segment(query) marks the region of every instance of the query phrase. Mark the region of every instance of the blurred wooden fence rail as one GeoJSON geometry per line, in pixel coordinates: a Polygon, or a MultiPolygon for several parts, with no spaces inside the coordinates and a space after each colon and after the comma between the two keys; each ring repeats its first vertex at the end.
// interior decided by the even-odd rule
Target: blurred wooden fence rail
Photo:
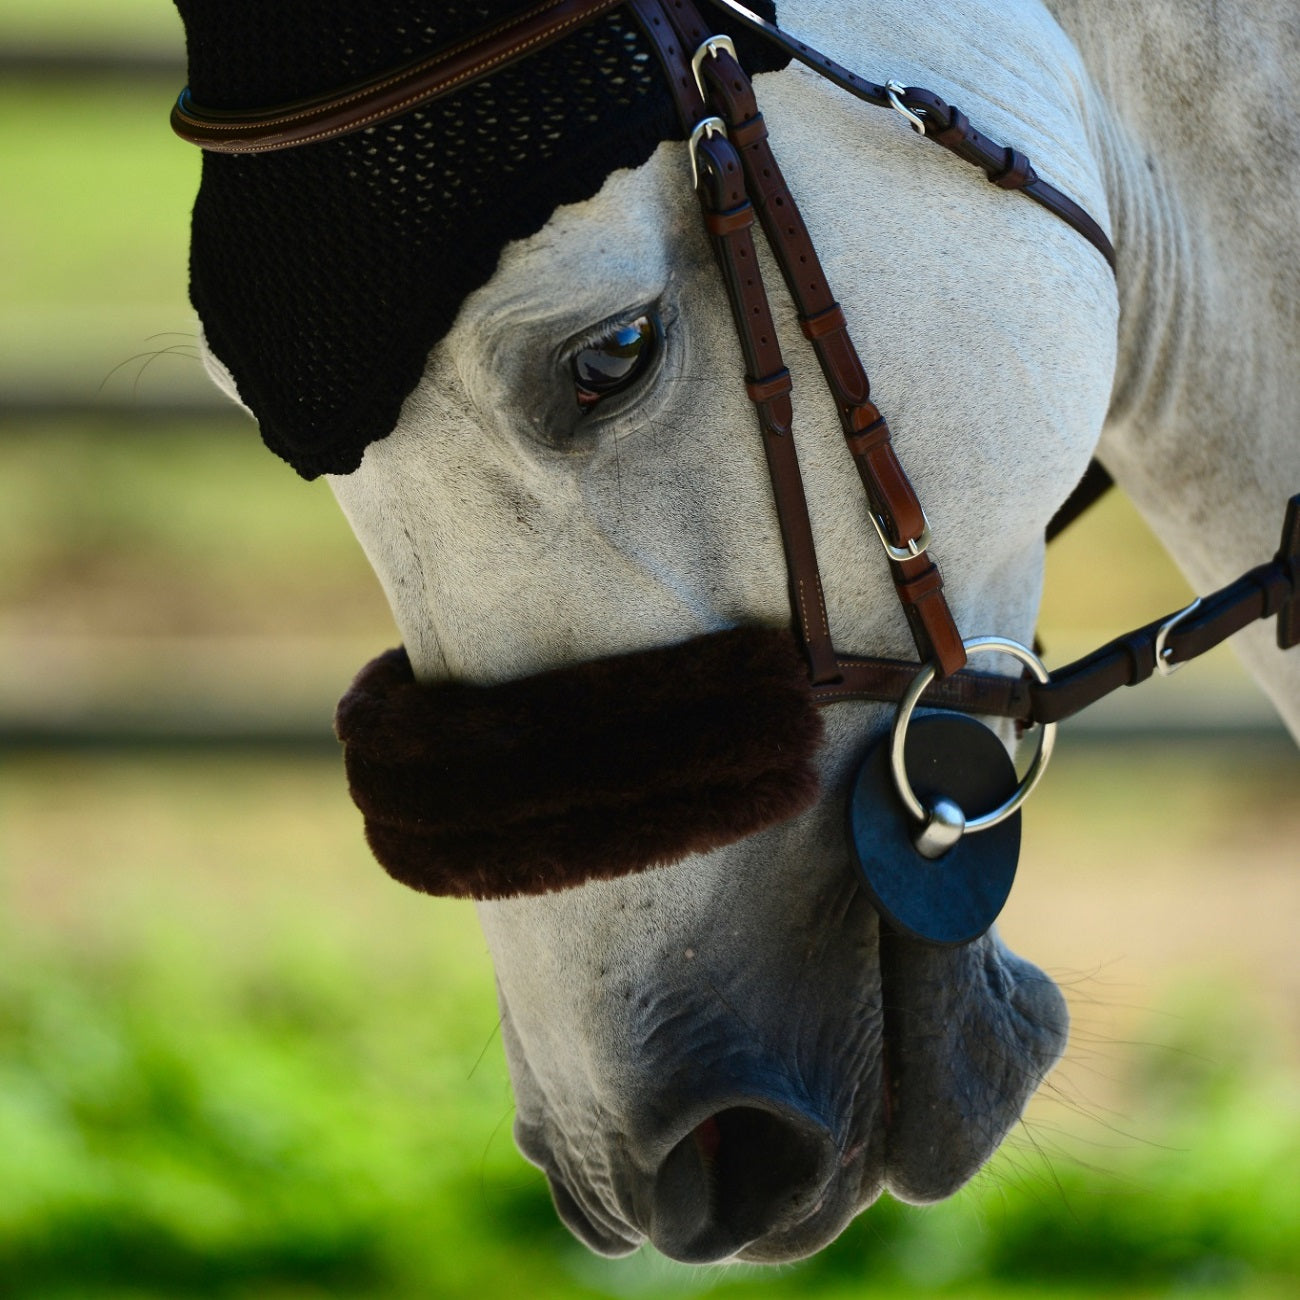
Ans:
{"type": "MultiPolygon", "coordinates": [[[[0,634],[0,749],[169,746],[335,747],[331,724],[334,703],[360,665],[384,646],[380,641],[351,637],[304,636],[291,630],[282,635],[186,637],[0,634]]],[[[1244,677],[1211,675],[1200,683],[1191,670],[1174,678],[1121,693],[1063,726],[1063,744],[1161,739],[1173,744],[1285,744],[1288,736],[1267,702],[1244,677]]]]}
{"type": "MultiPolygon", "coordinates": [[[[11,172],[24,180],[0,206],[0,222],[16,254],[0,273],[0,515],[0,634],[0,749],[82,746],[332,746],[332,706],[357,667],[395,639],[381,597],[323,487],[307,488],[261,450],[251,426],[210,386],[195,355],[196,325],[185,301],[185,227],[198,161],[166,131],[166,107],[184,79],[183,42],[176,14],[164,0],[117,0],[113,6],[25,1],[0,14],[0,86],[18,143],[30,151],[11,172]],[[230,612],[231,577],[219,554],[233,536],[268,532],[267,517],[282,530],[241,551],[240,594],[264,590],[260,609],[230,612]],[[143,478],[149,484],[125,505],[98,500],[96,486],[118,492],[143,478]],[[179,584],[185,588],[186,617],[164,616],[179,584]],[[194,460],[154,480],[154,460],[194,460]],[[315,594],[305,601],[295,587],[305,575],[315,594]],[[150,519],[121,522],[130,508],[150,519]],[[48,132],[36,141],[23,122],[48,132]],[[54,539],[32,543],[31,529],[54,539]]],[[[1136,578],[1131,608],[1117,588],[1142,568],[1133,557],[1144,548],[1171,572],[1139,525],[1110,506],[1105,524],[1082,523],[1074,560],[1050,560],[1043,634],[1056,665],[1184,598],[1177,577],[1136,578]],[[1113,575],[1077,625],[1053,610],[1053,590],[1065,590],[1073,619],[1093,570],[1113,575]]],[[[1224,650],[1183,675],[1120,694],[1066,726],[1066,739],[1142,737],[1262,744],[1284,737],[1271,709],[1224,650]]]]}
{"type": "Polygon", "coordinates": [[[0,78],[116,78],[126,81],[143,77],[176,80],[178,90],[184,79],[186,68],[183,52],[178,48],[174,50],[142,48],[81,48],[64,45],[26,45],[0,44],[0,78]]]}

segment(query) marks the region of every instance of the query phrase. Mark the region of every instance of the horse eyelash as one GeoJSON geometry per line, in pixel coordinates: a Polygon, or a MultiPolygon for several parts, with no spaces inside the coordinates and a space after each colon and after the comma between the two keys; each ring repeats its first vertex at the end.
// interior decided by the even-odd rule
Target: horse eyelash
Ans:
{"type": "Polygon", "coordinates": [[[670,322],[663,311],[659,299],[649,303],[610,315],[567,340],[559,355],[560,365],[567,365],[584,349],[604,340],[615,327],[632,323],[643,317],[649,318],[656,323],[658,335],[662,338],[666,335],[670,322]]]}

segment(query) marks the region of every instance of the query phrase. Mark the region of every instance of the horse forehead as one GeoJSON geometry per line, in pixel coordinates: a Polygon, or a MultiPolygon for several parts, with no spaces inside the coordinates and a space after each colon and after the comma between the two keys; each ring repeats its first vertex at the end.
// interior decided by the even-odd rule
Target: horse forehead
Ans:
{"type": "MultiPolygon", "coordinates": [[[[1048,273],[1062,259],[1109,296],[1111,278],[1075,232],[1028,200],[991,187],[980,172],[914,135],[899,115],[857,101],[798,64],[754,79],[777,155],[829,271],[846,278],[839,291],[849,307],[857,293],[905,288],[913,311],[929,290],[947,300],[955,263],[972,294],[997,281],[1007,253],[1031,249],[1048,273]],[[865,261],[873,286],[853,284],[865,261]]],[[[783,4],[781,16],[833,56],[873,77],[923,85],[960,106],[986,133],[1029,154],[1038,171],[1108,225],[1107,198],[1084,118],[1086,97],[1083,69],[1068,39],[1039,3],[987,4],[972,0],[962,6],[961,21],[918,23],[914,7],[888,0],[865,11],[837,0],[783,4]]],[[[614,172],[595,198],[556,211],[539,234],[506,247],[491,281],[468,298],[445,345],[458,357],[480,352],[496,336],[558,317],[586,325],[653,295],[675,271],[688,226],[697,224],[685,146],[669,142],[640,169],[614,172]]]]}
{"type": "MultiPolygon", "coordinates": [[[[748,413],[734,329],[693,197],[685,145],[666,141],[641,168],[612,173],[594,199],[557,210],[539,233],[505,248],[495,277],[467,299],[392,437],[370,447],[362,469],[335,488],[395,595],[404,636],[417,641],[435,606],[447,620],[470,589],[481,603],[451,620],[459,628],[479,628],[491,590],[480,576],[468,587],[452,578],[506,547],[534,578],[538,607],[523,610],[513,589],[489,606],[517,636],[494,632],[490,675],[513,675],[571,657],[579,645],[599,654],[675,639],[716,619],[742,589],[748,616],[778,617],[783,582],[766,572],[780,558],[757,452],[732,436],[748,413]],[[565,345],[581,331],[654,302],[666,287],[692,383],[666,385],[657,430],[585,465],[534,457],[518,433],[531,396],[565,345]],[[413,558],[386,502],[405,508],[421,541],[442,539],[437,566],[413,558]],[[546,502],[547,541],[520,534],[519,483],[546,502]],[[763,535],[720,556],[707,521],[721,510],[729,533],[741,528],[763,535]],[[636,588],[643,618],[597,616],[636,588]],[[579,629],[547,648],[529,630],[540,621],[579,629]],[[689,453],[708,460],[705,474],[678,474],[672,457],[689,453]],[[483,507],[487,523],[465,517],[469,500],[483,507]],[[553,593],[570,598],[560,618],[553,593]]],[[[861,103],[796,65],[755,79],[775,151],[814,238],[909,473],[946,541],[942,559],[959,603],[983,600],[991,565],[1036,537],[1085,466],[1104,416],[1113,367],[1116,302],[1113,280],[1100,255],[1064,222],[913,133],[899,115],[861,103]]],[[[872,78],[897,74],[962,106],[981,130],[1028,152],[1040,172],[1107,221],[1068,42],[1036,5],[1033,39],[1000,27],[964,51],[911,40],[898,5],[854,13],[854,32],[806,32],[872,78]],[[1017,79],[1013,43],[1036,50],[1017,79]]],[[[838,437],[834,410],[762,239],[758,250],[796,395],[800,456],[836,623],[866,635],[890,608],[869,538],[859,536],[861,490],[838,437]]],[[[791,5],[790,26],[815,17],[835,7],[791,5]]],[[[468,652],[443,647],[466,672],[468,652]]]]}

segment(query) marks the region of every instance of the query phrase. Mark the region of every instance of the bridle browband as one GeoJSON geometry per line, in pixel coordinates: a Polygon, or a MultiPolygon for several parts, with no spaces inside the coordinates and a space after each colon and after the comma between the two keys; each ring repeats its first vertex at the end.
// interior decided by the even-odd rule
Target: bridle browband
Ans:
{"type": "MultiPolygon", "coordinates": [[[[889,755],[895,790],[914,821],[883,858],[914,850],[974,879],[999,872],[998,854],[1014,867],[1015,846],[952,854],[963,833],[1005,823],[1032,789],[1050,753],[1053,726],[1118,688],[1175,670],[1257,619],[1276,616],[1279,648],[1300,643],[1300,494],[1288,502],[1278,555],[1229,585],[1050,674],[1028,648],[990,636],[964,641],[946,601],[925,512],[893,448],[892,437],[798,208],[771,150],[765,124],[730,37],[712,34],[691,0],[551,0],[435,55],[329,95],[261,111],[208,111],[182,92],[171,117],[177,134],[208,151],[256,154],[309,145],[368,128],[458,90],[544,47],[623,3],[631,10],[660,59],[685,136],[704,224],[726,287],[769,470],[787,568],[793,627],[807,673],[801,681],[789,636],[741,628],[619,662],[602,659],[504,686],[481,698],[450,682],[427,691],[415,682],[404,654],[393,652],[365,669],[339,708],[354,798],[365,814],[371,846],[390,873],[426,892],[491,897],[554,888],[633,870],[728,842],[801,811],[815,794],[809,761],[821,731],[810,707],[861,699],[899,704],[889,755]],[[752,238],[760,223],[836,407],[920,662],[841,654],[833,644],[793,433],[791,390],[752,238]],[[581,837],[571,832],[573,791],[544,789],[478,809],[472,826],[462,815],[467,798],[447,782],[446,752],[483,765],[473,787],[489,791],[507,764],[497,745],[513,728],[483,719],[517,717],[524,706],[566,733],[575,753],[609,743],[603,717],[635,696],[623,684],[637,674],[694,682],[697,720],[707,701],[730,700],[725,719],[694,733],[719,737],[694,754],[695,769],[721,784],[699,790],[695,808],[683,783],[647,780],[674,768],[621,741],[603,760],[613,767],[632,755],[624,775],[602,791],[600,763],[583,789],[591,801],[581,837]],[[950,798],[919,802],[908,775],[907,724],[916,705],[1043,725],[1031,770],[1001,806],[969,822],[950,798]],[[769,728],[726,748],[747,727],[746,683],[791,706],[769,728]],[[970,671],[967,652],[1010,654],[1029,670],[1019,678],[970,671]],[[536,861],[515,861],[512,836],[529,835],[536,861]]],[[[1021,191],[1083,236],[1115,271],[1115,251],[1098,223],[1075,202],[1039,177],[1024,154],[978,133],[961,111],[925,89],[866,81],[731,0],[707,0],[737,22],[858,99],[901,113],[918,132],[980,169],[1000,188],[1021,191]]],[[[964,941],[988,927],[1001,904],[995,900],[934,923],[930,903],[902,927],[939,942],[964,941]]],[[[890,822],[870,789],[884,761],[868,758],[852,801],[860,855],[890,822]]],[[[671,694],[622,719],[621,738],[650,736],[660,716],[683,703],[671,694]]],[[[984,735],[957,739],[932,729],[924,742],[941,758],[966,745],[974,755],[991,734],[964,719],[951,720],[984,735]]],[[[545,766],[545,739],[536,755],[512,744],[511,758],[524,786],[545,766]]],[[[864,864],[868,890],[896,924],[887,875],[874,877],[864,864]]],[[[935,876],[938,913],[971,890],[935,876]]],[[[518,731],[530,743],[543,733],[532,724],[518,731]]],[[[995,751],[967,766],[1006,758],[995,751]]]]}
{"type": "MultiPolygon", "coordinates": [[[[457,91],[550,44],[629,0],[551,0],[430,56],[329,94],[272,108],[247,111],[212,110],[195,105],[186,87],[172,110],[171,125],[178,136],[211,152],[255,154],[323,141],[370,127],[457,91]]],[[[927,90],[871,83],[732,0],[708,0],[728,12],[731,18],[835,85],[867,103],[903,112],[919,131],[986,172],[1002,188],[1019,189],[1072,226],[1114,266],[1114,250],[1101,227],[1079,205],[1035,175],[1025,155],[996,144],[973,129],[964,114],[927,90]]]]}
{"type": "MultiPolygon", "coordinates": [[[[753,254],[751,229],[756,215],[775,254],[833,397],[922,662],[935,662],[938,671],[920,703],[1032,724],[1060,722],[1108,694],[1199,656],[1256,619],[1277,616],[1280,648],[1300,643],[1300,496],[1290,501],[1277,557],[1192,606],[1124,635],[1041,681],[962,671],[966,657],[929,550],[929,523],[894,451],[887,422],[870,398],[870,385],[794,201],[775,162],[752,90],[727,38],[712,38],[691,0],[550,0],[445,51],[331,94],[268,109],[244,111],[205,110],[183,90],[172,112],[171,125],[180,137],[209,151],[251,155],[308,145],[365,129],[463,88],[544,47],[623,3],[633,11],[663,64],[692,153],[705,222],[726,282],[747,368],[746,387],[758,413],[783,538],[794,622],[809,665],[813,699],[819,706],[845,700],[899,701],[917,674],[915,662],[841,654],[833,647],[793,437],[790,384],[753,254]]],[[[1099,224],[1079,205],[1039,177],[1024,154],[978,133],[964,113],[926,89],[867,81],[732,0],[706,0],[813,71],[864,102],[901,112],[917,131],[980,169],[1000,188],[1021,191],[1076,230],[1115,268],[1115,251],[1099,224]]]]}

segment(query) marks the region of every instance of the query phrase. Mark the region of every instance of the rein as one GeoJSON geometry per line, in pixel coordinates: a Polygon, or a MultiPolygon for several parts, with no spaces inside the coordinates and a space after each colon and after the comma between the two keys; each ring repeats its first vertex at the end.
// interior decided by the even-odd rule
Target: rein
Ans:
{"type": "MultiPolygon", "coordinates": [[[[900,799],[925,824],[912,837],[920,856],[937,859],[956,844],[967,824],[943,797],[927,809],[912,792],[903,755],[908,720],[916,704],[1043,725],[1039,754],[1029,775],[995,814],[972,820],[972,831],[1001,822],[1026,798],[1047,759],[1054,725],[1121,687],[1174,671],[1257,619],[1277,616],[1277,644],[1284,650],[1300,642],[1300,494],[1289,500],[1278,555],[1205,599],[1104,645],[1090,655],[1050,674],[1024,646],[988,637],[964,641],[949,610],[925,512],[894,449],[888,423],[871,398],[870,383],[798,209],[771,149],[762,115],[729,37],[713,34],[691,0],[550,0],[438,54],[328,95],[263,110],[219,112],[197,105],[185,89],[172,112],[172,127],[183,138],[209,151],[250,155],[301,147],[365,129],[456,91],[562,38],[622,2],[634,13],[663,67],[685,135],[705,226],[728,294],[769,469],[787,567],[793,628],[805,663],[808,701],[818,707],[852,699],[901,704],[894,732],[892,771],[900,799]],[[919,662],[843,654],[833,645],[794,438],[790,375],[783,361],[752,238],[756,221],[761,227],[797,308],[802,333],[814,349],[867,497],[868,516],[884,549],[899,600],[918,650],[919,662]],[[1019,659],[1030,671],[1020,679],[966,669],[967,651],[1000,651],[1019,659]]],[[[1115,251],[1099,224],[1075,202],[1038,176],[1026,155],[980,134],[961,111],[926,89],[865,80],[731,0],[707,0],[740,24],[837,86],[869,104],[899,112],[920,133],[980,170],[999,188],[1022,192],[1077,231],[1115,269],[1115,251]]],[[[372,833],[372,848],[393,874],[431,892],[468,892],[481,897],[557,886],[552,882],[502,884],[493,877],[461,889],[409,880],[391,865],[410,849],[381,852],[372,833]]],[[[360,680],[340,711],[340,735],[379,708],[378,695],[348,710],[360,680]]],[[[422,835],[418,799],[401,811],[402,835],[422,835]]],[[[699,681],[723,681],[726,656],[699,668],[699,681]]],[[[683,843],[646,852],[656,861],[669,860],[699,846],[683,843]]],[[[760,762],[761,743],[734,766],[760,762]]],[[[761,817],[731,838],[771,823],[761,817]]],[[[546,858],[558,862],[565,854],[558,846],[546,858]]],[[[377,732],[371,762],[383,749],[377,732]]],[[[597,864],[607,848],[586,855],[597,864]]],[[[635,863],[601,875],[639,869],[635,863]]]]}

